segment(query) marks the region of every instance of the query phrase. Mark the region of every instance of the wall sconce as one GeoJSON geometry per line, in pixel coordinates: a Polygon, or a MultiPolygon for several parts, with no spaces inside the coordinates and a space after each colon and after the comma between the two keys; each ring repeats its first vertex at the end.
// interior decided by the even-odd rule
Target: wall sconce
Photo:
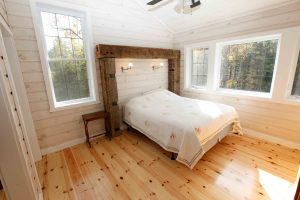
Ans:
{"type": "Polygon", "coordinates": [[[164,65],[165,64],[161,62],[159,65],[159,66],[152,65],[154,66],[152,66],[153,70],[162,68],[164,65]]]}
{"type": "Polygon", "coordinates": [[[133,66],[132,62],[131,64],[130,62],[127,67],[122,66],[121,68],[122,72],[129,70],[131,70],[133,66]]]}

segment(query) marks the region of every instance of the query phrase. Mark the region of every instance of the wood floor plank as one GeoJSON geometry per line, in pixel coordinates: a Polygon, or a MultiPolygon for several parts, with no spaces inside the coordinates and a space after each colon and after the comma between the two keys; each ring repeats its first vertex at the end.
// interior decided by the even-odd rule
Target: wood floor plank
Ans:
{"type": "Polygon", "coordinates": [[[141,167],[129,157],[126,153],[122,152],[123,150],[117,145],[116,145],[115,141],[104,141],[106,142],[102,143],[104,149],[105,147],[110,154],[112,159],[115,159],[117,163],[118,163],[122,166],[126,166],[124,171],[125,173],[133,176],[139,179],[141,186],[144,187],[148,188],[151,192],[150,191],[149,196],[155,196],[156,194],[160,194],[160,198],[167,199],[174,199],[170,193],[164,189],[156,178],[156,177],[147,172],[143,167],[141,167]]]}
{"type": "MultiPolygon", "coordinates": [[[[202,177],[196,176],[193,173],[190,169],[177,162],[170,160],[170,157],[166,156],[161,156],[161,159],[157,162],[163,162],[163,165],[165,165],[172,169],[172,174],[169,176],[174,176],[175,174],[179,176],[183,179],[179,188],[186,187],[186,186],[191,184],[192,188],[197,188],[197,193],[196,197],[199,197],[196,199],[215,199],[215,197],[226,197],[226,199],[232,199],[226,193],[226,191],[223,191],[218,188],[215,188],[213,184],[207,179],[203,179],[202,177]],[[214,193],[217,193],[214,195],[210,195],[214,193]]],[[[142,149],[149,154],[155,156],[154,152],[158,151],[161,152],[165,151],[160,148],[158,148],[156,144],[152,145],[153,144],[150,140],[151,144],[150,145],[146,145],[149,140],[143,141],[145,140],[139,140],[135,142],[135,137],[133,137],[133,136],[129,134],[124,136],[124,138],[130,138],[134,140],[131,140],[132,144],[137,143],[138,149],[140,152],[142,149]]]]}
{"type": "MultiPolygon", "coordinates": [[[[115,154],[110,154],[107,149],[100,145],[98,145],[95,149],[101,156],[101,157],[111,171],[115,178],[117,178],[121,180],[121,185],[125,185],[128,187],[125,187],[130,196],[134,199],[157,199],[157,198],[153,193],[150,188],[143,184],[143,182],[140,177],[139,177],[134,174],[130,173],[126,173],[127,167],[123,163],[121,164],[117,162],[114,158],[115,154]]],[[[101,143],[104,144],[105,142],[101,143]]]]}
{"type": "Polygon", "coordinates": [[[101,182],[97,180],[100,178],[104,179],[103,173],[101,172],[100,168],[95,162],[95,161],[89,152],[89,150],[85,143],[74,148],[72,148],[72,152],[76,161],[77,165],[79,168],[82,178],[81,185],[83,185],[85,189],[84,190],[80,192],[79,199],[107,199],[111,198],[110,194],[110,190],[106,190],[105,188],[106,186],[101,182]]]}
{"type": "Polygon", "coordinates": [[[277,192],[277,199],[287,199],[293,195],[293,190],[300,161],[300,151],[282,146],[243,136],[228,136],[208,152],[204,156],[192,170],[181,164],[170,159],[170,154],[143,135],[135,132],[124,131],[122,135],[110,141],[102,138],[92,142],[93,147],[89,148],[85,143],[64,150],[60,152],[44,156],[42,161],[37,163],[38,174],[43,187],[44,199],[52,200],[71,199],[85,200],[102,199],[197,199],[205,200],[218,199],[237,200],[241,199],[250,200],[269,200],[276,198],[272,192],[277,192]],[[272,191],[270,187],[277,188],[272,191]],[[276,185],[277,180],[280,187],[276,185]]]}
{"type": "Polygon", "coordinates": [[[113,174],[109,168],[101,158],[101,157],[96,151],[93,147],[90,151],[92,155],[97,163],[101,168],[99,169],[106,175],[100,177],[102,178],[97,180],[102,181],[105,186],[110,186],[111,189],[114,193],[115,199],[121,198],[122,199],[130,199],[130,198],[124,187],[121,183],[122,179],[121,181],[118,177],[116,179],[113,174]],[[108,178],[103,178],[106,177],[108,178]]]}
{"type": "Polygon", "coordinates": [[[135,145],[130,145],[126,142],[123,143],[122,139],[119,138],[115,140],[120,147],[120,148],[124,150],[134,161],[129,160],[129,162],[138,165],[142,167],[154,176],[158,180],[160,181],[162,187],[164,187],[169,191],[175,196],[176,196],[180,199],[195,199],[195,196],[193,196],[193,192],[189,192],[189,187],[179,187],[183,184],[181,183],[186,181],[183,177],[179,177],[167,168],[167,166],[160,162],[161,157],[158,155],[153,156],[146,153],[141,150],[137,151],[135,145]],[[170,182],[174,184],[169,184],[170,182]]]}
{"type": "Polygon", "coordinates": [[[293,164],[298,165],[300,164],[300,151],[295,149],[289,149],[289,152],[285,147],[279,146],[276,144],[269,144],[268,142],[264,141],[256,140],[252,138],[236,136],[237,137],[228,137],[223,140],[223,142],[229,142],[244,146],[245,147],[251,150],[256,147],[256,151],[264,153],[270,156],[270,157],[274,157],[281,160],[286,161],[293,164]]]}
{"type": "Polygon", "coordinates": [[[60,155],[61,151],[59,153],[47,155],[46,157],[46,161],[45,178],[46,182],[44,187],[47,188],[48,194],[54,197],[51,198],[49,197],[50,200],[54,198],[57,199],[67,200],[71,199],[73,195],[70,194],[70,187],[68,184],[67,180],[65,179],[64,172],[62,168],[63,162],[61,159],[60,155]]]}

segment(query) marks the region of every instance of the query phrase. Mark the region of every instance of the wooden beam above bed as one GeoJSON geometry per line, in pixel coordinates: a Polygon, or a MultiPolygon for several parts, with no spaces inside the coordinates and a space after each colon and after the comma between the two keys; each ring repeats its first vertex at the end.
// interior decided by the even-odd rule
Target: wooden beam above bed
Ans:
{"type": "Polygon", "coordinates": [[[100,44],[96,46],[96,58],[100,59],[111,58],[121,58],[144,59],[168,59],[168,66],[169,70],[168,77],[168,89],[173,92],[179,95],[180,91],[180,50],[167,49],[142,47],[126,46],[110,45],[100,44]]]}
{"type": "Polygon", "coordinates": [[[105,110],[109,113],[110,125],[110,132],[108,136],[111,138],[117,135],[120,129],[120,118],[118,102],[118,95],[116,78],[115,59],[121,58],[144,59],[168,59],[168,89],[173,92],[179,95],[180,89],[180,50],[164,49],[156,48],[138,47],[126,46],[108,45],[100,44],[96,46],[96,58],[99,59],[101,78],[102,92],[105,110]]]}
{"type": "Polygon", "coordinates": [[[107,45],[100,44],[96,46],[96,50],[97,50],[96,56],[98,59],[107,57],[122,58],[126,58],[147,59],[154,59],[158,58],[165,59],[180,59],[180,52],[179,50],[167,49],[156,48],[140,47],[127,46],[107,45]]]}

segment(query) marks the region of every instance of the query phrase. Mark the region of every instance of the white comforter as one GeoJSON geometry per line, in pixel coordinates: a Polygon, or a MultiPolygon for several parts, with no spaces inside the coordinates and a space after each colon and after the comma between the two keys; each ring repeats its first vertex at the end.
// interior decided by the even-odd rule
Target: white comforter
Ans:
{"type": "Polygon", "coordinates": [[[173,93],[166,90],[158,90],[132,99],[124,106],[124,121],[133,127],[138,130],[157,143],[166,150],[171,152],[178,153],[177,160],[192,169],[205,153],[202,148],[203,143],[215,135],[228,125],[233,124],[233,131],[240,133],[240,127],[237,113],[233,107],[217,103],[206,101],[192,99],[181,97],[173,93]]]}

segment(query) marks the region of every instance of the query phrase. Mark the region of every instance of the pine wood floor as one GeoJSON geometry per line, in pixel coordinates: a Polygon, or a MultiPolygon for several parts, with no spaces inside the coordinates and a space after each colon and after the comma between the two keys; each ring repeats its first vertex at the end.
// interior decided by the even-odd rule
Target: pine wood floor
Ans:
{"type": "Polygon", "coordinates": [[[198,199],[220,199],[224,200],[231,199],[251,199],[255,200],[264,199],[274,199],[287,200],[293,197],[298,169],[300,161],[300,151],[286,148],[276,144],[272,144],[243,136],[228,136],[206,154],[192,170],[175,161],[170,160],[169,154],[154,143],[141,134],[126,131],[119,137],[112,140],[100,139],[92,142],[94,148],[89,149],[85,143],[57,153],[44,156],[42,161],[37,164],[45,200],[82,199],[90,200],[95,199],[198,199]]]}
{"type": "Polygon", "coordinates": [[[3,190],[0,190],[0,200],[6,200],[6,198],[5,194],[3,190]]]}

